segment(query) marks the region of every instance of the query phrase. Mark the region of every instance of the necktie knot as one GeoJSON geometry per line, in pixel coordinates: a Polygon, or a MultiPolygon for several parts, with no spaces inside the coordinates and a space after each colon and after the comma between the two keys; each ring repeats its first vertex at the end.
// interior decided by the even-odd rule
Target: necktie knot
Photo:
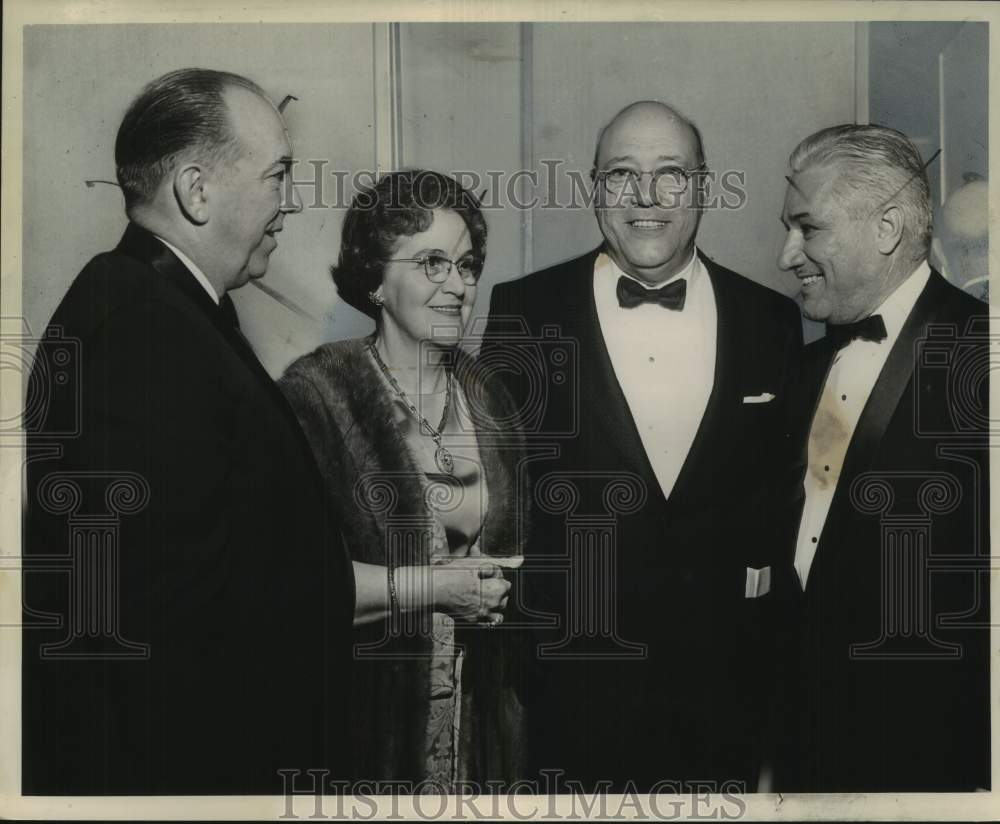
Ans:
{"type": "Polygon", "coordinates": [[[881,315],[872,315],[853,323],[841,324],[828,324],[827,329],[827,336],[836,349],[842,348],[855,339],[861,339],[879,343],[887,338],[887,331],[881,315]]]}
{"type": "Polygon", "coordinates": [[[616,288],[619,305],[624,308],[632,308],[644,303],[655,303],[672,310],[678,311],[683,309],[686,297],[687,280],[683,279],[676,280],[657,289],[647,289],[633,279],[623,276],[618,281],[616,288]]]}
{"type": "Polygon", "coordinates": [[[239,320],[234,303],[227,292],[220,299],[218,309],[221,317],[225,323],[236,329],[240,328],[239,320]]]}

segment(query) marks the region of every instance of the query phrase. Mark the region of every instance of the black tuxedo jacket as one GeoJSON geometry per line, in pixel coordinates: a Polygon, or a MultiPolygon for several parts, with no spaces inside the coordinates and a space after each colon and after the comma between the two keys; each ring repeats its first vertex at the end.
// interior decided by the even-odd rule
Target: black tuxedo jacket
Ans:
{"type": "Polygon", "coordinates": [[[79,274],[51,320],[36,361],[28,407],[45,406],[46,418],[28,437],[25,603],[23,642],[23,793],[28,794],[280,794],[284,785],[278,769],[341,768],[354,597],[353,578],[335,519],[326,511],[319,473],[294,415],[244,339],[176,257],[149,233],[131,224],[117,249],[94,258],[79,274]],[[79,381],[51,391],[52,348],[73,340],[79,381]],[[101,539],[73,537],[91,534],[99,517],[108,528],[101,539]],[[71,576],[66,561],[79,560],[71,576]]]}
{"type": "Polygon", "coordinates": [[[506,374],[534,453],[527,470],[535,492],[527,563],[519,576],[518,619],[537,627],[525,676],[529,721],[529,754],[535,770],[558,769],[588,787],[651,787],[662,781],[740,782],[752,789],[763,740],[768,697],[760,677],[770,673],[768,612],[775,593],[746,598],[747,569],[771,568],[772,589],[787,585],[794,516],[802,496],[782,409],[801,349],[801,320],[793,302],[703,258],[716,297],[718,332],[714,385],[700,427],[672,493],[664,499],[606,350],[593,299],[594,253],[494,288],[481,364],[506,374]],[[745,398],[773,394],[772,402],[746,403],[745,398]]]}
{"type": "MultiPolygon", "coordinates": [[[[786,748],[777,788],[816,791],[957,791],[989,786],[988,570],[989,526],[987,411],[988,338],[987,307],[932,273],[893,347],[854,432],[803,595],[787,625],[798,630],[786,659],[799,667],[789,672],[785,719],[795,728],[781,736],[786,748]]],[[[805,463],[809,429],[835,352],[825,337],[806,348],[800,392],[797,436],[805,463]]]]}

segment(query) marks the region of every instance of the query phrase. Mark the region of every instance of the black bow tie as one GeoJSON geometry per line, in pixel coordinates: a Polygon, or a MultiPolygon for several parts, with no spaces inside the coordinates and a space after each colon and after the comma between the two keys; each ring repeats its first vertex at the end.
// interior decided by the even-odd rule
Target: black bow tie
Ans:
{"type": "Polygon", "coordinates": [[[859,321],[845,324],[828,324],[826,334],[837,351],[856,339],[860,339],[875,342],[879,342],[887,338],[887,331],[881,315],[871,315],[859,321]]]}
{"type": "Polygon", "coordinates": [[[219,304],[219,312],[224,321],[236,329],[240,329],[240,324],[234,303],[227,292],[221,298],[219,304]]]}
{"type": "Polygon", "coordinates": [[[686,296],[686,280],[682,279],[674,281],[658,289],[647,289],[637,282],[622,275],[617,282],[617,295],[620,306],[624,308],[632,308],[644,303],[656,303],[669,309],[678,311],[683,309],[686,296]]]}

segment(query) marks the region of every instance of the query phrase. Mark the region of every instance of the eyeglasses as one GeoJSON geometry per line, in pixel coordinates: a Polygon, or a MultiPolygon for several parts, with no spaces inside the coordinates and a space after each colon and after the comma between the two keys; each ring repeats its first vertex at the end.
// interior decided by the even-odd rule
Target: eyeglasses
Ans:
{"type": "Polygon", "coordinates": [[[476,285],[482,272],[483,262],[474,256],[468,255],[454,261],[444,255],[430,254],[419,258],[391,259],[387,262],[412,262],[422,264],[426,277],[430,282],[438,284],[445,282],[450,274],[453,266],[455,266],[462,281],[467,285],[476,285]]]}
{"type": "Polygon", "coordinates": [[[647,175],[652,176],[653,188],[658,200],[677,196],[686,192],[690,177],[708,167],[704,162],[690,169],[674,166],[662,167],[651,172],[642,172],[626,167],[616,167],[606,170],[597,171],[594,176],[602,181],[609,194],[616,195],[626,194],[637,195],[640,191],[641,180],[647,175]]]}

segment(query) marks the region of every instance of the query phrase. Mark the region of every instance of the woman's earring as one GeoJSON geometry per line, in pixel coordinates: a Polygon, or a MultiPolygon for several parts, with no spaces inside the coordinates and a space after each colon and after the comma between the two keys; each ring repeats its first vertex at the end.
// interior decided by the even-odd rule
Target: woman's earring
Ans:
{"type": "Polygon", "coordinates": [[[384,303],[384,299],[381,295],[373,291],[369,291],[368,296],[369,300],[377,307],[382,307],[384,303]]]}

